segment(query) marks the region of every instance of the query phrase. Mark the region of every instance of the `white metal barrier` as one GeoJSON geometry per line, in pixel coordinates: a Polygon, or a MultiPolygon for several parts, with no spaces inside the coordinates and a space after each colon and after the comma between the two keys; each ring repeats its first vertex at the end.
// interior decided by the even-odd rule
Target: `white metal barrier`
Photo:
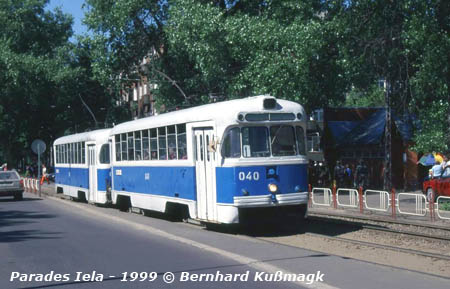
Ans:
{"type": "Polygon", "coordinates": [[[336,197],[337,205],[343,207],[357,208],[359,204],[358,191],[354,189],[339,188],[336,193],[336,197]],[[347,194],[343,194],[344,192],[348,192],[348,204],[341,201],[340,196],[346,196],[347,194]]]}
{"type": "Polygon", "coordinates": [[[33,186],[32,186],[33,184],[32,183],[33,179],[29,178],[24,178],[24,187],[26,192],[32,192],[33,190],[33,186]]]}
{"type": "Polygon", "coordinates": [[[426,199],[425,195],[421,194],[407,193],[400,193],[397,195],[397,199],[396,201],[397,205],[397,209],[400,214],[419,216],[425,216],[429,207],[429,204],[426,199]],[[412,197],[414,197],[413,198],[415,202],[415,211],[413,212],[409,211],[404,207],[401,206],[402,202],[401,199],[403,196],[412,197]]]}
{"type": "Polygon", "coordinates": [[[439,196],[436,201],[436,210],[437,214],[440,219],[450,220],[450,211],[446,210],[440,210],[439,207],[439,201],[442,200],[447,200],[449,201],[445,203],[448,203],[450,206],[450,197],[440,196],[439,196]],[[441,211],[445,211],[444,212],[448,214],[448,216],[442,215],[441,216],[441,211]]]}
{"type": "Polygon", "coordinates": [[[313,188],[311,192],[312,203],[313,205],[324,206],[329,206],[331,205],[332,197],[332,193],[331,189],[327,188],[313,188]],[[317,192],[323,192],[323,201],[322,203],[317,201],[315,198],[316,194],[321,195],[317,192]]]}
{"type": "Polygon", "coordinates": [[[391,201],[389,193],[386,191],[370,190],[366,190],[364,193],[363,197],[363,201],[366,209],[371,210],[378,211],[387,212],[390,206],[390,201],[391,201]],[[379,196],[379,206],[377,207],[372,207],[368,205],[368,193],[370,194],[372,193],[376,195],[377,193],[379,196]]]}

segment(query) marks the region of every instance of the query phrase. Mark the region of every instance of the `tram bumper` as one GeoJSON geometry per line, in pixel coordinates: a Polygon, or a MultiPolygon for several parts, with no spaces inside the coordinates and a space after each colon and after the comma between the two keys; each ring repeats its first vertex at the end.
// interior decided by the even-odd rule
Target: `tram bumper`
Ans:
{"type": "Polygon", "coordinates": [[[262,207],[279,206],[290,205],[307,204],[308,200],[308,192],[298,192],[300,193],[278,194],[271,194],[252,196],[237,196],[233,197],[234,205],[239,208],[262,207]]]}

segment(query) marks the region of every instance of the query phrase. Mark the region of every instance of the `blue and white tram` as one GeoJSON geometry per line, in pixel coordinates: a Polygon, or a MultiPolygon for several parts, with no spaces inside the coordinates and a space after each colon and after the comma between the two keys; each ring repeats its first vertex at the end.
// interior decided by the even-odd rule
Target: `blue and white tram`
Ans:
{"type": "Polygon", "coordinates": [[[57,193],[62,193],[73,198],[87,201],[91,203],[106,204],[110,199],[110,192],[111,176],[110,165],[110,150],[109,137],[110,129],[102,129],[93,131],[66,136],[59,138],[54,141],[55,179],[55,188],[57,193]]]}
{"type": "Polygon", "coordinates": [[[306,115],[302,106],[296,103],[265,95],[210,104],[128,122],[115,126],[110,132],[112,144],[112,202],[120,206],[129,206],[142,209],[166,212],[175,206],[183,209],[191,218],[210,223],[238,223],[243,213],[259,208],[295,209],[299,214],[305,214],[308,200],[307,179],[307,160],[305,146],[306,115]]]}

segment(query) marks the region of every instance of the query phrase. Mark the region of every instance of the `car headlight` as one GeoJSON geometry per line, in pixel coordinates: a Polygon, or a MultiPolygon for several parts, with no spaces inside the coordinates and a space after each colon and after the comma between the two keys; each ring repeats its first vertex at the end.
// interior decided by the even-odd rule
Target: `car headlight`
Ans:
{"type": "Polygon", "coordinates": [[[277,192],[278,188],[276,184],[271,183],[271,184],[268,185],[268,188],[271,193],[273,193],[277,192]]]}

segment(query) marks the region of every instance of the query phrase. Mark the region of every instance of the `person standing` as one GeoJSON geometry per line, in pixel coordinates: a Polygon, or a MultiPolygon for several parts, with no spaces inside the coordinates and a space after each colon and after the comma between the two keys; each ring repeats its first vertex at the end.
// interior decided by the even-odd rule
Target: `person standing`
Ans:
{"type": "Polygon", "coordinates": [[[40,182],[41,186],[43,183],[45,179],[49,185],[50,183],[47,173],[47,169],[45,165],[43,163],[42,165],[42,176],[40,182]]]}
{"type": "Polygon", "coordinates": [[[319,162],[319,179],[320,185],[324,186],[325,187],[329,185],[330,179],[330,174],[326,162],[319,162]]]}
{"type": "Polygon", "coordinates": [[[345,169],[342,165],[340,161],[337,161],[334,170],[334,178],[336,185],[336,187],[340,188],[341,187],[344,185],[345,175],[345,169]]]}
{"type": "Polygon", "coordinates": [[[345,167],[345,184],[349,189],[352,185],[353,181],[353,173],[351,168],[349,164],[346,164],[345,167]]]}
{"type": "Polygon", "coordinates": [[[363,159],[360,159],[358,164],[355,170],[355,183],[357,188],[358,188],[362,187],[363,189],[366,188],[368,180],[368,168],[366,164],[364,163],[363,159]]]}

